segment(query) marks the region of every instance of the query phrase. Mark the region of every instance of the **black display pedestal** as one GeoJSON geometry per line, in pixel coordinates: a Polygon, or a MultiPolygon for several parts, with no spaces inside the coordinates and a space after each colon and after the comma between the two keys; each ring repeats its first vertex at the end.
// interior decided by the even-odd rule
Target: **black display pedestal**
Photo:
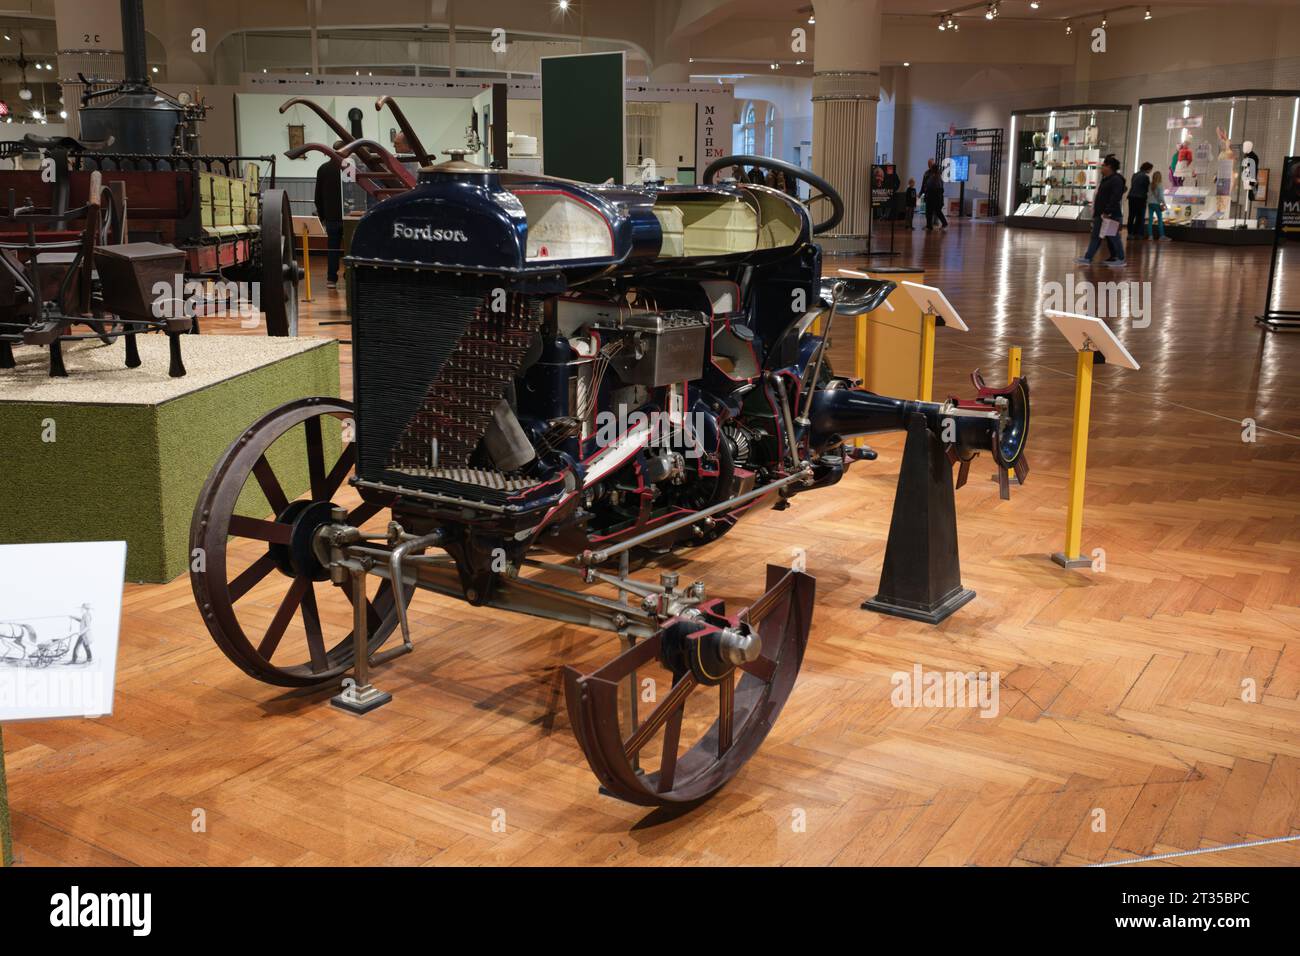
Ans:
{"type": "Polygon", "coordinates": [[[922,415],[916,414],[910,417],[902,465],[900,470],[878,595],[862,603],[862,608],[936,625],[975,597],[975,592],[962,587],[958,553],[952,468],[941,442],[930,432],[922,415]]]}

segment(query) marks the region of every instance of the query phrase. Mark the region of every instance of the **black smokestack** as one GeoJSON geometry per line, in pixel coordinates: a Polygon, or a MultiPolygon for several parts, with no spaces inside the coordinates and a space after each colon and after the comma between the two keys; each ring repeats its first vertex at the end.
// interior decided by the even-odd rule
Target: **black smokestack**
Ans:
{"type": "Polygon", "coordinates": [[[148,74],[146,48],[146,35],[144,25],[143,0],[121,0],[121,16],[123,35],[123,48],[125,64],[125,80],[128,85],[143,86],[148,85],[148,74]]]}

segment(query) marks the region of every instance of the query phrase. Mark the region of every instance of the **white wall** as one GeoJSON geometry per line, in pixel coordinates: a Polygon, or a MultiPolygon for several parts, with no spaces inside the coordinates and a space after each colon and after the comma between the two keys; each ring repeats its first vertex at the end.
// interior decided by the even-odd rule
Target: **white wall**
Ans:
{"type": "MultiPolygon", "coordinates": [[[[287,160],[283,154],[289,147],[287,125],[302,124],[306,141],[332,145],[338,138],[313,111],[299,104],[280,115],[279,106],[288,98],[282,94],[240,93],[236,95],[238,150],[245,155],[277,155],[277,176],[311,178],[323,160],[319,153],[311,153],[297,160],[287,160]]],[[[430,153],[465,145],[464,129],[470,124],[471,102],[465,98],[407,97],[400,102],[403,111],[430,153]]],[[[354,107],[360,108],[363,116],[362,127],[366,136],[386,145],[392,143],[388,131],[398,129],[391,113],[375,111],[373,97],[353,96],[323,96],[312,98],[347,127],[347,113],[354,107]]]]}

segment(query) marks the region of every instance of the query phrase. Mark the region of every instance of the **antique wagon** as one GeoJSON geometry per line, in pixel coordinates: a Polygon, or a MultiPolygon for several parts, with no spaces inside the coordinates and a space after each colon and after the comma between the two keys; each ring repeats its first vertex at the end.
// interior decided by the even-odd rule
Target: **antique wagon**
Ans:
{"type": "Polygon", "coordinates": [[[256,281],[269,335],[297,334],[297,287],[301,272],[294,254],[291,206],[287,194],[274,186],[275,157],[204,154],[200,148],[199,127],[209,107],[187,95],[176,97],[156,89],[148,82],[142,0],[121,0],[126,80],[108,87],[87,79],[80,106],[81,138],[25,136],[21,142],[0,144],[0,157],[40,152],[40,169],[0,170],[0,215],[12,216],[16,208],[58,218],[85,197],[93,174],[130,204],[120,241],[173,245],[185,253],[180,280],[256,281]]]}

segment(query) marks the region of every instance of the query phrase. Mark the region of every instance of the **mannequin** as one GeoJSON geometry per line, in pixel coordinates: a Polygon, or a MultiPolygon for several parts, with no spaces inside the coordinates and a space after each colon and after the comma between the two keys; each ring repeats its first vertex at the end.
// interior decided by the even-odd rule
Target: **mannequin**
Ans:
{"type": "Polygon", "coordinates": [[[1243,141],[1243,151],[1240,174],[1242,187],[1247,190],[1247,198],[1249,203],[1253,203],[1256,199],[1255,192],[1258,182],[1259,159],[1254,150],[1252,141],[1243,141]]]}
{"type": "Polygon", "coordinates": [[[1215,175],[1215,218],[1227,218],[1231,213],[1232,196],[1237,175],[1235,165],[1235,153],[1231,146],[1227,135],[1222,128],[1215,128],[1220,144],[1215,175]]]}
{"type": "Polygon", "coordinates": [[[1171,160],[1171,182],[1176,187],[1181,187],[1194,176],[1193,165],[1193,155],[1190,138],[1179,143],[1171,160]]]}

